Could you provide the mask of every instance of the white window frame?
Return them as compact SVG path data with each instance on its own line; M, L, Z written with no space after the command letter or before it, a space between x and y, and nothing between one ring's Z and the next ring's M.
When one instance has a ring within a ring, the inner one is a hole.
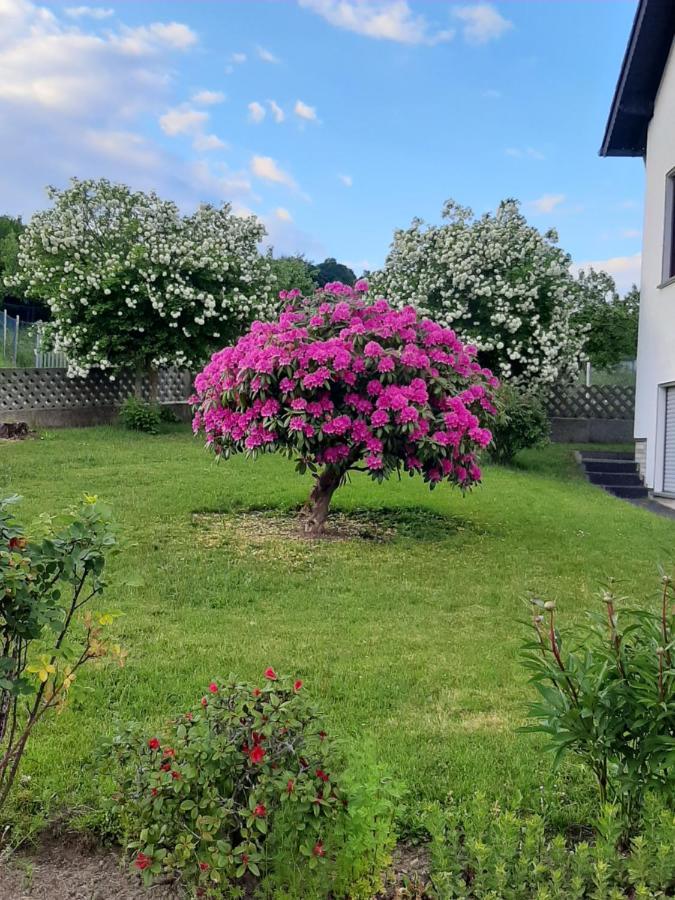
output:
M666 174L665 204L663 242L662 275L661 284L665 285L675 281L675 167Z

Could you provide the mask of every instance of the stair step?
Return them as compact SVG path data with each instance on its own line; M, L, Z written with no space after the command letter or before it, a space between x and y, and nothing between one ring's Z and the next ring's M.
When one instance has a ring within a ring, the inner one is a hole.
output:
M643 486L642 480L636 471L628 472L611 472L603 471L601 472L588 472L587 475L589 481L593 484L603 486L609 485L620 486Z
M589 460L625 460L634 461L634 454L626 451L610 451L601 450L597 451L581 451L580 454L582 461Z
M637 486L615 485L602 485L602 488L615 496L622 498L630 499L647 498L649 493L647 488L642 485Z
M583 460L583 465L587 473L594 472L618 472L629 473L637 471L637 465L635 461L630 459L622 460L600 459L593 459L591 460Z

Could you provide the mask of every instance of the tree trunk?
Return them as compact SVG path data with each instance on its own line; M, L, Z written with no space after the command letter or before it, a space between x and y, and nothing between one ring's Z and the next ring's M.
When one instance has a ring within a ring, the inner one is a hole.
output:
M145 378L147 377L148 391L148 402L152 404L156 404L158 400L158 390L159 374L157 369L151 367L147 370L140 366L135 369L134 394L138 400L144 400L143 391Z
M332 468L325 470L318 476L305 508L306 517L304 525L305 533L312 536L319 536L323 531L331 500L334 493L338 488L344 472Z
M144 370L141 366L137 366L135 370L134 387L134 395L137 400L142 401L143 399L143 388Z
M156 368L150 368L148 375L149 379L149 402L155 406L158 402L159 374Z

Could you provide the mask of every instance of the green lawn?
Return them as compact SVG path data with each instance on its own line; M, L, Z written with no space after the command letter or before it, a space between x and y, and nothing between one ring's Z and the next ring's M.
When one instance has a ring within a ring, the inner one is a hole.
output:
M41 440L0 444L0 492L24 495L23 514L28 518L64 507L86 490L111 503L125 549L115 561L106 608L124 612L114 627L130 652L126 669L105 668L85 674L71 706L36 735L23 771L27 776L17 796L24 815L53 814L64 807L95 823L98 793L107 789L87 765L99 737L115 728L116 721L147 720L149 727L201 696L211 678L232 672L249 679L259 678L266 665L300 676L323 706L332 728L352 742L372 743L379 759L408 786L411 807L421 800L483 791L491 798L510 797L520 790L526 805L537 806L542 786L556 798L559 817L573 819L595 798L569 767L553 780L540 738L516 734L529 691L517 659L529 595L555 598L565 612L576 617L595 603L599 584L610 574L622 579L622 590L647 598L657 591L657 563L672 563L675 523L628 505L587 484L579 475L568 446L522 454L518 468L488 467L483 485L466 498L444 486L432 493L417 479L379 486L360 475L336 496L335 509L381 511L385 522L399 526L399 536L385 543L363 540L307 544L194 525L193 513L259 508L289 511L303 500L310 487L283 458L267 457L254 463L239 458L218 466L185 429L155 437L136 435L112 428L50 432ZM126 578L141 577L141 587L122 586Z

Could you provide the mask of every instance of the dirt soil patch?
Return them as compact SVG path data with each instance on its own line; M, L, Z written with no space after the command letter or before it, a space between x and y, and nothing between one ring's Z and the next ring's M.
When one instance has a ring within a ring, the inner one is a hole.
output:
M199 534L198 540L203 546L215 548L228 544L250 551L252 545L262 546L281 541L311 544L318 540L335 541L370 541L383 544L399 537L422 541L437 541L472 526L457 518L438 514L423 508L412 507L399 509L379 508L356 508L348 513L335 511L330 513L323 534L318 538L304 533L302 512L298 510L247 509L228 512L195 512L191 519Z
M186 895L172 884L162 883L144 889L138 877L128 874L118 853L112 850L96 849L80 841L62 838L49 840L32 852L22 852L12 855L9 861L0 863L0 900L183 900ZM427 882L428 858L424 848L401 846L395 851L393 869L387 891L382 900L422 900L428 896L425 892Z

